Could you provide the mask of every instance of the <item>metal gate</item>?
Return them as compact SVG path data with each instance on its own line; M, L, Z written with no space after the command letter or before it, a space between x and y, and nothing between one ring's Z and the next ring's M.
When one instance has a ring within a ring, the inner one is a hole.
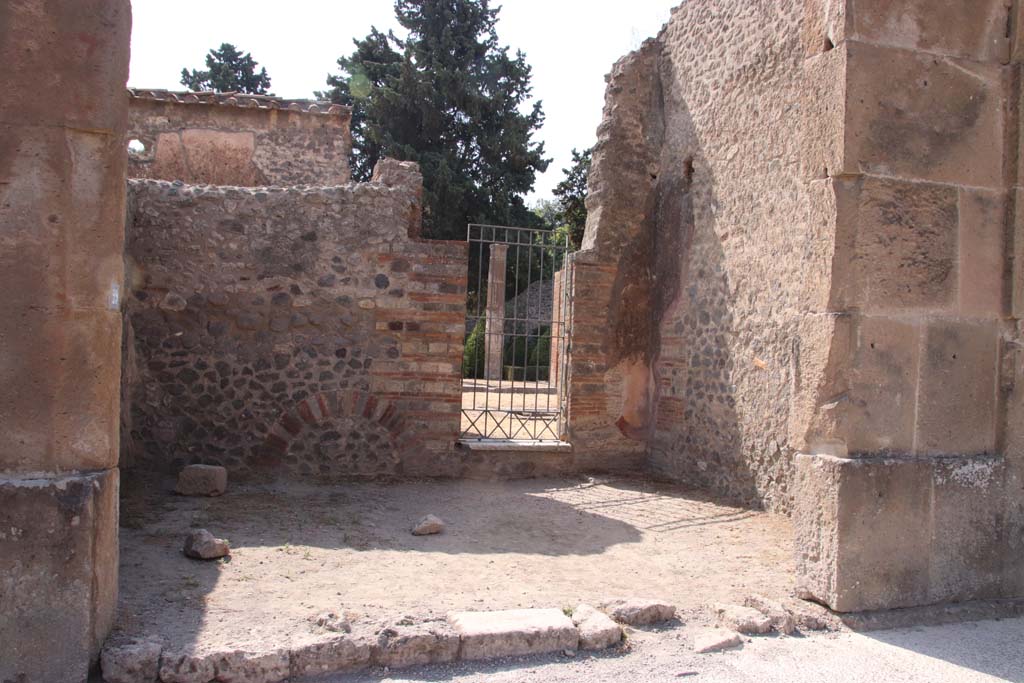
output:
M565 385L571 304L568 271L569 236L539 229L469 224L467 234L470 249L467 297L466 339L463 364L462 439L556 441L564 439Z

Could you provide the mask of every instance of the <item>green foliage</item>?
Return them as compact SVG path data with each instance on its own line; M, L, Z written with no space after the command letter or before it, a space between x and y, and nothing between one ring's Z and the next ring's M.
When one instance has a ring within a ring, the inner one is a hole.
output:
M257 63L249 53L243 53L230 43L223 43L219 49L210 50L205 59L207 70L203 71L182 69L181 83L193 91L236 92L250 94L267 94L272 81L264 67L257 74L256 70Z
M551 331L549 327L545 327L543 332L534 345L529 358L529 366L544 369L548 369L550 365L551 347Z
M474 378L483 377L484 373L485 352L485 320L481 318L477 322L467 337L464 347L462 374L463 378Z
M521 50L512 55L499 44L495 28L499 9L490 7L489 0L395 0L396 17L408 36L402 40L373 28L365 39L355 41L355 52L338 60L341 74L328 77L329 99L353 107L353 176L360 181L368 179L376 162L383 156L418 162L424 175L424 233L433 238L462 239L468 222L514 225L537 225L539 219L525 207L524 197L533 187L536 174L549 166L542 144L531 140L545 119L540 101L529 106L531 70Z
M587 195L587 182L592 159L592 147L580 153L576 149L572 149L572 166L563 170L565 177L552 192L558 200L559 210L556 217L559 226L566 226L569 231L572 247L577 250L581 244L586 222L587 213L585 203Z

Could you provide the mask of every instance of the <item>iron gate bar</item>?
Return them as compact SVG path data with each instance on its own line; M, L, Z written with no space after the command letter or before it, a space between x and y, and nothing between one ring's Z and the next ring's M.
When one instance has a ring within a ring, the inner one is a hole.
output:
M566 257L570 249L568 235L557 241L553 232L541 229L483 224L468 224L467 235L471 254L476 243L476 280L468 287L467 334L474 336L479 325L483 324L483 351L464 364L462 438L546 441L560 441L564 435L565 383L571 306L567 270L571 263ZM491 272L494 245L505 246L502 274ZM557 301L555 297L555 275L561 270L566 270ZM551 309L547 317L543 314L547 288L551 289ZM542 363L545 336L548 344L547 363ZM526 270L523 278L523 248L526 252ZM492 291L492 283L501 286L501 291ZM551 268L551 278L544 277L547 267ZM555 353L557 360L552 369L551 358ZM514 280L509 284L506 277L511 273ZM510 284L512 299L506 299ZM534 250L538 253L535 267Z

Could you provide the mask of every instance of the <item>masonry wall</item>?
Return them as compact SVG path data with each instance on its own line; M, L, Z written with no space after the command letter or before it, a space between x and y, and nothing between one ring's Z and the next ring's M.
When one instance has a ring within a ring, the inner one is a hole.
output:
M69 4L27 0L0 4L0 56L7 69L0 112L0 285L5 293L0 310L0 680L84 683L112 622L116 604L118 567L118 417L125 156L126 100L131 14L128 0L83 0Z
M129 154L128 177L183 181L192 184L251 186L338 185L350 181L349 156L351 149L349 126L352 111L346 107L285 100L270 97L133 90L129 92L129 122L128 139L142 144L145 149Z
M214 188L145 180L131 180L128 243L131 285L128 319L134 341L125 354L133 357L134 377L126 390L132 408L125 421L133 465L170 472L187 463L225 464L234 476L324 478L393 475L443 475L457 472L452 448L459 432L461 361L467 264L466 243L423 241L409 236L419 230L421 179L414 165L383 161L373 182L324 188Z

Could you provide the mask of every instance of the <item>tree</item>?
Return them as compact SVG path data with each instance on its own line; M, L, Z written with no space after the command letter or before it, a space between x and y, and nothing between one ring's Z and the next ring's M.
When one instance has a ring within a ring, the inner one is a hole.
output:
M356 179L367 180L375 163L383 156L418 162L424 177L424 233L435 238L464 238L467 222L482 222L515 225L536 225L539 219L525 206L524 197L532 188L537 174L548 167L542 144L531 139L544 120L541 102L529 103L531 70L521 50L510 56L508 48L500 47L495 28L499 10L490 8L488 0L395 0L395 14L408 36L400 40L393 33L383 34L374 27L364 40L355 40L355 52L338 60L341 73L328 78L330 100L353 107L353 173Z
M243 53L230 43L222 43L219 49L210 50L205 59L207 70L203 71L182 69L181 83L193 91L212 90L218 92L236 92L250 94L267 94L272 81L264 67L256 72L258 64L249 53Z
M575 249L581 245L587 217L585 202L587 195L587 183L592 156L592 147L580 153L576 149L572 149L572 166L562 170L566 177L554 188L553 193L557 199L559 206L557 217L557 222L568 227L571 243Z

